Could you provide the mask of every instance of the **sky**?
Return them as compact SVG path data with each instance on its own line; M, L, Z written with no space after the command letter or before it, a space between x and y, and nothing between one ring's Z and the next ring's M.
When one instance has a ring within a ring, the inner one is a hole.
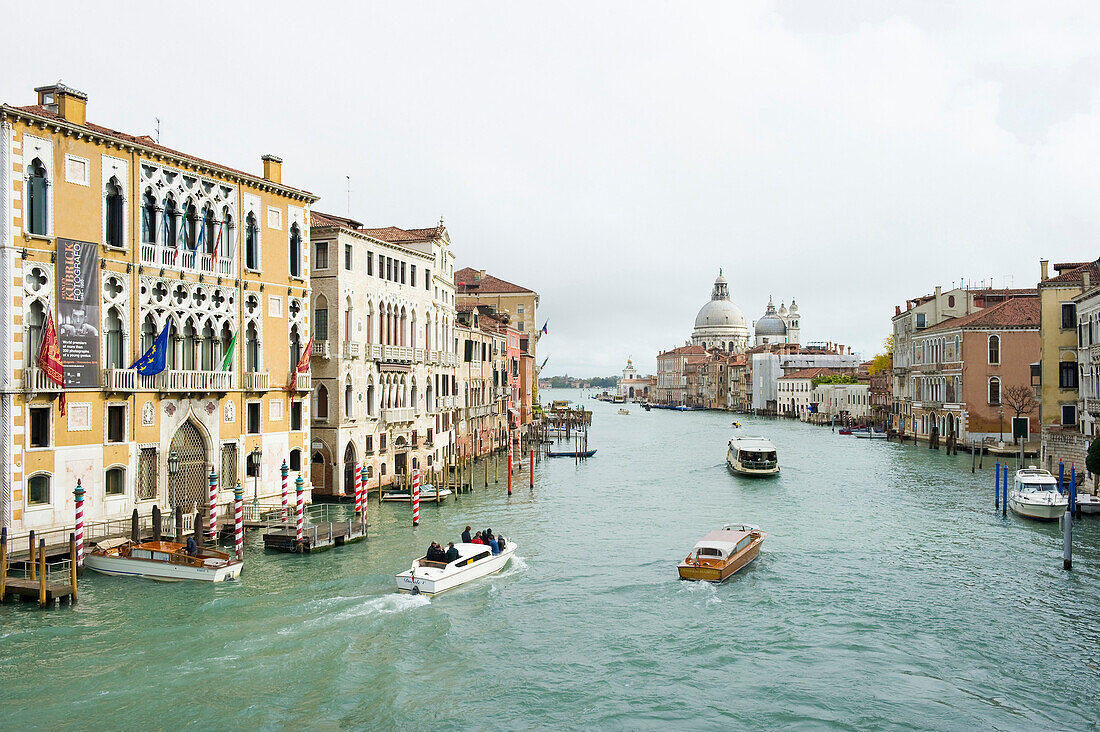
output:
M445 220L459 267L471 266L540 292L539 322L550 319L538 358L551 357L543 374L608 375L620 371L629 355L642 372L654 371L656 352L685 343L720 267L751 326L768 304L798 300L803 341L834 341L871 357L889 333L894 307L939 285L1035 286L1042 260L1095 260L1100 192L1100 5L1088 2L772 1L671 3L631 2L190 3L184 11L165 5L116 2L108 13L93 3L18 4L5 9L5 24L14 29L0 72L0 102L34 104L33 87L60 80L89 94L88 120L133 134L153 134L159 117L162 144L258 174L265 152L284 158L283 181L322 196L314 209L344 215L349 215L371 226L426 227Z

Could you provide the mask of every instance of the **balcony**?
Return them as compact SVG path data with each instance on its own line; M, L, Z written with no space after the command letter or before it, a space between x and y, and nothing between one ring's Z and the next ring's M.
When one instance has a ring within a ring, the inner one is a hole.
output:
M415 409L410 406L405 408L388 408L382 410L382 416L384 421L389 424L404 422L412 422L415 418Z
M270 388L270 376L269 372L243 372L241 375L241 383L243 390L254 392L267 392Z
M206 393L213 392L224 392L233 388L233 372L227 371L197 370L173 370L147 376L138 375L139 388L164 392Z
M1094 344L1088 347L1089 355L1089 359L1090 363L1095 364L1100 364L1100 343Z
M1100 399L1094 398L1087 398L1084 400L1085 406L1085 411L1093 417L1100 417Z
M442 352L437 350L433 350L429 352L429 363L433 365L439 365L442 360Z
M116 392L129 392L136 391L138 387L139 375L136 369L131 369L107 368L103 370L103 381L104 387L107 391Z
M313 344L312 351L313 356L326 359L330 358L330 342L327 340L315 340Z
M342 345L342 354L344 359L355 359L360 357L361 351L361 344L353 341L344 341Z
M386 345L382 347L381 360L388 362L411 363L413 359L413 348L406 346L402 346Z
M142 243L140 250L140 264L172 270L198 272L229 277L236 276L235 256L219 256L186 249L147 243Z
M61 387L47 377L46 373L42 370L36 367L28 367L23 369L23 377L22 381L24 389L28 393L51 392L57 392L61 391Z
M413 359L415 363L426 363L428 359L428 353L427 349L418 349L414 349Z
M449 366L455 366L456 362L456 358L455 354L449 353L444 353L443 356L443 360L442 365Z
M311 374L307 373L294 373L295 385L295 390L301 392L306 392L311 391L312 386L311 383Z

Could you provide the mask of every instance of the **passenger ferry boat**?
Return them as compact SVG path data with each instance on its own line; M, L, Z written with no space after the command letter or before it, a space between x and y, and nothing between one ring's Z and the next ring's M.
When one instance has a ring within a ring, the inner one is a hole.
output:
M766 535L763 531L756 527L748 525L727 525L720 530L710 532L697 543L684 561L678 565L678 572L681 580L707 581L717 583L722 582L746 566L757 557Z
M1059 492L1056 480L1049 471L1030 466L1016 472L1013 486L1009 492L1008 499L1009 508L1018 515L1037 520L1055 520L1066 512L1068 504L1068 495Z
M395 575L398 591L402 593L421 594L432 596L482 577L500 572L515 553L516 544L506 539L506 547L496 555L492 555L490 547L482 544L464 543L456 543L455 547L459 553L459 559L449 563L427 560L425 556L415 560L408 571Z
M85 567L107 575L141 577L163 581L176 581L191 580L218 582L239 577L243 566L243 561L231 558L229 554L207 548L199 547L195 556L186 553L186 544L164 541L151 541L136 543L122 538L100 541L84 559Z
M750 476L770 476L777 475L780 471L777 459L777 452L775 446L766 439L761 437L734 437L728 442L727 465L733 471L739 474Z

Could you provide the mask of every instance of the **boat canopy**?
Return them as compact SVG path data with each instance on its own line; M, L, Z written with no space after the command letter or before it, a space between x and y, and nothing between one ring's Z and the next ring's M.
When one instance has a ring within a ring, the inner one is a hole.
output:
M723 557L740 550L744 546L751 535L747 532L730 530L720 530L708 533L705 537L696 544L693 551L697 554L703 556L716 556L710 550L716 550L720 552L719 556Z
M740 451L768 452L775 453L777 448L768 440L762 437L736 437L729 441L730 446Z
M1056 485L1057 481L1049 471L1032 467L1022 469L1016 472L1016 481L1020 483L1037 484L1045 484Z

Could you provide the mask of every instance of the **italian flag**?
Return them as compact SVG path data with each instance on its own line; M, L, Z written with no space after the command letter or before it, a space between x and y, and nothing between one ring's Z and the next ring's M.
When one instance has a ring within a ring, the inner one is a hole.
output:
M223 358L221 369L223 371L229 371L232 367L233 360L238 333L234 333L234 334Z

